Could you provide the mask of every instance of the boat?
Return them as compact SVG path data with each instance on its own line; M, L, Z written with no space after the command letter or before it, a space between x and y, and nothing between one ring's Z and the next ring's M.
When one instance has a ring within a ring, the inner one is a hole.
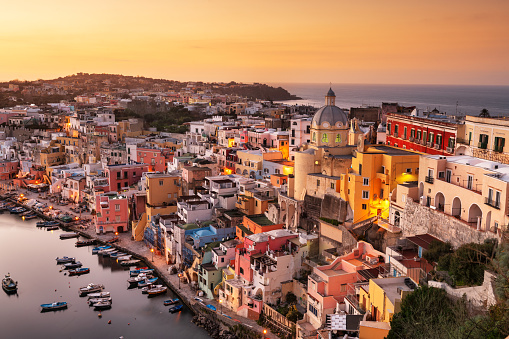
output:
M168 289L166 286L163 286L154 288L148 290L147 293L149 296L153 296L166 293Z
M174 298L174 299L165 300L164 303L165 306L167 306L175 304L179 302L179 299L178 298Z
M74 220L73 217L72 217L68 215L64 215L59 217L60 220L65 223L69 223L73 221Z
M24 220L30 220L38 217L37 216L36 214L29 214L24 216Z
M118 262L126 261L131 259L132 257L132 255L125 255L121 256L117 256L116 258Z
M9 272L2 280L2 286L3 290L7 293L16 293L17 291L17 282L16 282L11 278Z
M138 283L150 278L152 278L152 275L147 276L146 274L141 274L135 277L128 278L127 281L130 285L137 285Z
M138 288L142 288L153 284L159 279L156 277L152 278L149 278L142 281L138 282Z
M114 249L116 250L111 251L107 251L102 254L104 258L105 257L110 257L112 253L113 254L118 253L118 250Z
M59 229L59 226L49 226L51 227L46 227L47 232L48 231L57 230Z
M60 224L56 221L52 220L50 221L40 221L36 223L36 226L39 227L46 227L57 226Z
M79 288L79 292L80 296L84 296L90 293L103 291L102 290L104 289L104 285L90 283L90 284L84 287Z
M99 251L113 247L108 245L106 246L102 246L96 247L92 249L92 254L97 254Z
M112 301L112 298L110 297L106 297L104 298L94 298L90 299L87 301L90 307L91 306L96 306L94 305L100 302L109 302L111 305Z
M94 293L90 293L87 295L89 299L96 298L105 298L110 297L110 292L106 291L102 292Z
M103 255L110 252L117 251L116 249L111 247L112 248L108 248L100 250L96 253L99 255Z
M118 251L113 253L110 253L109 257L110 256L111 258L115 258L115 259L119 257L125 256L128 254Z
M154 272L154 269L148 269L148 267L145 267L134 270L131 270L130 272L130 276L133 277L143 273L145 274L149 274Z
M132 266L136 265L141 261L136 259L134 260L130 260L122 261L120 264L120 265L125 266Z
M90 268L77 268L69 271L69 276L79 275L86 274L90 273Z
M12 208L8 208L9 212L13 214L19 214L24 212L28 210L22 207L10 207Z
M213 311L217 311L216 307L211 304L207 304L206 307Z
M146 286L141 289L142 294L148 294L148 290L155 288L159 288L163 286L164 285L154 285L153 284Z
M169 308L169 312L172 313L174 313L180 311L183 307L183 305L179 304L181 305L176 305Z
M117 237L119 236L115 237L106 241L108 243L114 243L119 241L119 237Z
M95 244L95 240L91 239L86 240L76 241L75 245L76 247L80 247L87 246Z
M55 310L66 309L68 305L67 306L67 302L52 302L54 303L42 304L41 303L42 311L50 311Z
M58 257L55 259L57 262L57 264L74 263L75 262L75 258L73 257L69 257L66 256L62 257Z
M82 266L82 263L79 261L75 262L73 262L67 263L63 265L64 267L64 269L74 269L78 268Z
M66 233L60 234L60 239L65 239L76 238L80 236L80 234L76 232L68 232L70 233Z
M100 310L107 309L111 308L111 305L112 303L108 301L102 301L98 302L93 305L96 310Z

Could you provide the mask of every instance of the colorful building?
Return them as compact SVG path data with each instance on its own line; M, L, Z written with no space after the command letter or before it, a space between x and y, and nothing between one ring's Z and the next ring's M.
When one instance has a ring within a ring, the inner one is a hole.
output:
M96 229L96 233L100 234L108 232L124 232L128 230L129 220L129 215L128 200L126 196L120 195L115 192L110 192L108 193L98 194L96 197L96 214L94 218Z

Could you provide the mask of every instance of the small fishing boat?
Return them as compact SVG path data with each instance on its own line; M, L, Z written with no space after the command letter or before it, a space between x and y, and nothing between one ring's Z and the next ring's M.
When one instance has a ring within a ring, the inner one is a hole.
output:
M90 293L103 291L102 290L104 289L104 285L90 283L90 284L84 287L79 288L79 294L80 296L84 296Z
M132 266L136 265L141 261L136 259L134 260L130 260L122 261L120 264L120 265L125 266Z
M2 280L2 287L5 292L9 294L18 292L17 291L17 282L16 282L11 278L9 272Z
M128 254L118 251L116 252L110 253L110 255L108 255L112 258L116 258L115 259L119 257L121 257L126 255Z
M106 301L100 301L102 302L98 302L93 305L94 307L94 309L99 310L107 309L111 308L111 304L113 303Z
M171 313L175 313L179 311L183 308L183 305L179 304L181 305L176 305L169 308L169 312Z
M67 215L62 215L64 216L60 216L59 218L62 222L67 223L71 222L75 219L71 216Z
M118 262L127 261L127 260L131 260L132 256L133 255L125 255L121 256L117 256L117 258L116 258Z
M74 269L78 268L82 266L82 263L79 261L75 262L73 262L67 263L63 265L64 267L64 269Z
M77 269L69 270L69 276L79 275L86 274L90 273L90 268L75 268Z
M174 298L174 299L165 300L164 303L165 306L167 306L175 304L179 302L179 299L178 298Z
M135 277L128 278L127 281L130 285L138 285L139 282L142 282L147 279L152 277L151 275L147 276L146 274L141 274Z
M39 227L46 227L57 226L60 224L56 221L52 220L50 221L40 221L36 223L36 226Z
M142 288L141 290L142 294L148 294L148 290L155 288L159 288L163 286L161 285L154 285L152 284Z
M38 217L37 216L37 215L33 213L31 214L29 214L24 216L24 220L30 220Z
M41 303L42 311L50 311L64 309L68 307L67 302L52 302L54 303L42 304Z
M75 245L76 247L80 247L87 246L95 244L95 240L91 239L86 240L76 241Z
M111 297L107 297L105 298L93 298L88 300L87 303L88 301L89 306L96 306L94 305L100 302L109 302L110 304L112 303L112 299Z
M73 257L69 257L65 256L63 257L58 257L55 259L57 262L57 264L60 264L73 263L75 262L75 258Z
M68 232L70 233L66 233L60 234L60 239L67 239L76 238L80 236L79 233L75 232Z
M97 254L100 255L105 255L105 254L110 252L117 251L115 248L106 248L108 249L103 249L98 251Z
M110 292L106 291L102 292L94 293L89 293L88 296L89 299L96 298L105 298L110 297Z
M113 246L106 245L108 246L102 246L96 247L92 249L92 254L98 254L98 252L102 250L111 248Z
M138 288L142 288L153 284L159 279L156 277L152 278L149 278L142 281L138 282Z
M118 250L114 249L116 250L111 251L107 251L102 254L104 258L105 257L110 257L112 253L113 254L119 253L118 252Z
M208 304L205 306L213 311L217 311L216 307L211 304Z
M154 269L148 269L148 267L144 267L142 268L141 268L133 270L130 271L130 276L133 277L143 273L144 274L148 274L153 273Z
M119 237L117 237L119 236L115 237L106 241L108 243L114 243L119 241Z
M11 207L13 208L8 208L9 212L13 214L19 214L24 212L28 210L22 207Z
M48 231L57 230L59 229L59 226L48 226L50 227L46 227L47 232Z
M150 296L154 296L166 293L168 289L166 286L160 286L162 287L153 288L148 290L147 293Z

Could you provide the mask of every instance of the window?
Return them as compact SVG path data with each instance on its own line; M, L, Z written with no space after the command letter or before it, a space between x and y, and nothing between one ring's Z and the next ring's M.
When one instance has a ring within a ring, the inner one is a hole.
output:
M388 123L387 126L387 135L391 135L391 123Z
M394 136L397 137L398 135L399 125L395 125L394 130Z
M241 266L239 270L240 274L244 274L244 271L242 267Z
M421 140L421 136L422 132L419 130L418 129L416 136L416 140L420 140L419 141Z
M316 308L313 305L309 304L309 311L316 317L318 316L318 312Z
M159 180L159 186L163 186L164 184L164 180Z
M446 178L445 176L446 182L450 183L451 182L452 172L450 169L447 169L446 172Z
M363 178L363 185L365 186L369 186L369 178Z
M472 190L473 186L473 177L472 175L468 175L467 184L467 189Z
M367 209L367 204L362 204L362 209L365 210Z
M380 190L380 199L383 199L384 195L384 190L382 187Z
M115 216L115 218L116 222L120 222L120 216L116 215L118 216Z
M415 138L415 129L411 129L410 133L410 137L413 138Z
M362 191L362 199L369 199L369 191Z
M359 164L359 175L362 175L362 164Z
M321 186L320 185L320 180L317 180L317 187Z
M328 143L328 137L327 133L323 133L322 136L321 142L322 141L324 143Z
M316 132L313 132L312 139L313 142L316 142Z
M341 292L346 292L346 290L347 284L341 284L340 291Z
M405 125L404 129L403 138L406 139L407 137L407 128Z
M120 204L115 204L115 211L120 211Z
M436 137L436 143L434 144L438 145L439 149L443 148L442 147L442 135L440 134L439 133Z
M385 166L382 166L382 168L381 173L384 174L385 174Z
M455 145L455 138L453 137L449 137L448 143L448 147L452 149L454 149Z
M331 183L331 189L335 189L335 184L333 183Z
M497 137L495 137L494 150L495 152L502 153L505 145L505 138Z
M501 193L500 191L496 191L495 193L495 197L494 206L498 208L500 207L500 203Z
M335 140L336 143L341 143L341 135L339 134L337 134Z
M224 262L224 257L221 257L221 262Z
M479 137L479 141L478 148L485 149L487 149L488 143L489 138L488 135L484 134L480 134Z
M443 171L439 171L438 174L438 178L442 178L442 180L445 176L445 172Z
M407 168L406 171L407 174L411 174L412 173L412 169L411 168Z

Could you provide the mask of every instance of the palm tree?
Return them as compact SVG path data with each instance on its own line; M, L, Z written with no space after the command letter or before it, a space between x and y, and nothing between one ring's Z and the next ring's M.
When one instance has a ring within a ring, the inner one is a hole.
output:
M486 118L490 118L490 116L489 111L485 108L483 108L480 113L479 116L480 117Z

